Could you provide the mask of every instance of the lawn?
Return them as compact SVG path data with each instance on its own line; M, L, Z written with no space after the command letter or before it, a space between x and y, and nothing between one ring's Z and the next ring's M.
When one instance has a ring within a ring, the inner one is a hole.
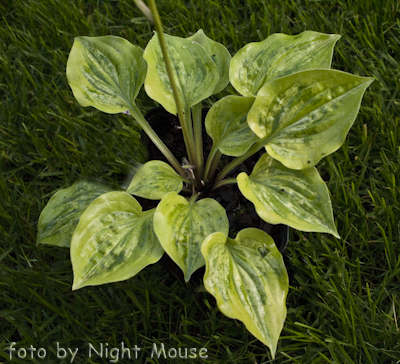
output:
M65 65L75 36L117 35L144 49L153 34L153 28L131 0L8 0L0 3L0 362L31 363L197 363L395 364L400 362L400 5L397 0L250 0L185 0L157 1L166 33L187 38L201 28L211 38L224 44L233 55L247 43L259 41L274 33L296 34L308 30L342 35L335 48L332 68L375 79L364 95L359 114L343 146L316 165L331 192L335 219L341 239L326 234L291 231L289 245L283 254L289 275L288 313L278 346L276 359L272 361L268 349L248 332L242 323L223 316L216 307L215 299L203 289L201 269L185 284L181 271L166 257L127 281L71 291L73 276L68 249L36 245L37 225L40 213L52 195L83 176L106 183L116 190L125 183L133 165L146 159L146 152L138 143L140 131L126 115L107 115L93 108L82 108L75 100L66 80ZM207 348L207 358L187 359L149 359L155 344L159 350L162 344L168 348ZM137 100L137 105L146 111L155 106L142 89ZM121 358L123 346L142 349L131 353L131 358ZM218 97L236 93L229 85ZM12 342L16 349L11 360L9 349Z

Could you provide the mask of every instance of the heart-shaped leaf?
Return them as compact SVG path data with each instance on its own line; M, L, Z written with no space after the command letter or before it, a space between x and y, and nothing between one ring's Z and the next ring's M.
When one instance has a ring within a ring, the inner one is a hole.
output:
M162 256L164 252L153 230L153 221L154 209L144 212L138 202L131 196L124 192L110 192L102 195L91 203L82 215L73 235L71 245L71 258L74 274L73 290L92 285L97 285L129 279L135 275L148 265L157 262Z
M301 71L312 69L330 68L334 46L340 35L329 35L311 31L306 31L298 35L293 36L277 33L270 36L263 41L248 44L238 51L232 59L229 73L230 81L237 91L244 96L255 96L262 86L272 79L281 77Z
M219 232L209 235L202 244L201 250L206 262L206 272L204 278L205 289L215 297L219 310L227 316L242 321L246 327L255 337L268 346L274 359L278 340L286 317L286 298L288 291L288 277L282 256L269 235L260 229L248 228L239 232L234 240Z
M134 101L145 79L147 66L143 58L143 50L122 38L113 36L103 36L101 37L76 37L67 62L67 78L75 97L82 107L92 106L106 113L120 113L126 111Z
M174 78L178 91L180 100L185 110L189 107L193 106L208 97L212 94L219 79L219 73L217 67L204 48L197 42L175 36L164 35L171 64ZM158 102L170 113L176 115L177 112L172 90L167 73L158 39L157 32L147 45L143 56L148 64L148 70L145 82L145 90L149 97Z
M54 194L40 214L38 225L37 245L42 244L64 247L69 247L71 242L72 235L79 221L80 216L93 200L105 193L111 191L111 188L103 184L79 180L70 187L59 191Z
M198 43L203 47L214 62L217 67L219 74L219 79L213 91L213 95L221 91L226 87L229 82L229 70L231 58L230 54L226 47L219 43L214 41L209 38L204 34L203 30L200 30L192 36L187 38L189 40L194 41Z
M255 100L255 97L227 96L215 103L207 114L205 122L206 130L208 134L213 140L214 146L219 149L221 153L231 156L242 156L251 146L255 142L259 139L250 128L246 120L247 115Z
M257 214L265 221L272 224L278 224L282 223L303 231L310 231L330 233L339 238L334 222L332 208L328 189L316 169L312 168L300 170L291 170L272 158L268 154L264 154L256 164L250 176L243 172L237 176L238 186L243 195L254 204Z
M163 196L169 192L180 192L182 189L184 180L171 166L164 162L158 160L154 160L148 162L141 166L135 174L126 192L145 198L155 200L160 200Z
M325 156L337 150L343 143L358 113L364 91L374 79L356 76L336 70L308 70L273 80L265 85L258 93L256 100L248 114L247 121L254 133L266 140L265 146L268 153L289 168L296 169L308 168L314 166Z
M186 283L190 280L192 273L205 264L204 259L200 250L202 241L209 235L215 232L222 232L227 235L229 230L229 222L224 208L216 201L212 199L206 198L195 203L193 198L189 202L183 197L174 192L171 192L163 197L156 209L154 216L154 230L161 244L167 253L176 264L182 269Z

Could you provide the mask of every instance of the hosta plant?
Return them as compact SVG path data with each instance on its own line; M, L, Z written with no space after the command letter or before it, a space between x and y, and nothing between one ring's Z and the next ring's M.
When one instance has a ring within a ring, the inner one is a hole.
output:
M271 224L282 223L299 230L329 233L339 239L333 216L329 192L315 166L322 158L335 151L342 145L357 115L363 94L372 79L330 69L334 45L340 36L307 31L297 35L273 34L263 41L247 44L232 57L224 46L208 38L201 29L187 39L163 34L158 15L153 6L153 13L157 30L144 51L121 37L76 37L67 62L67 78L74 95L80 105L94 107L106 113L129 113L169 161L152 160L140 166L126 190L115 191L101 184L81 181L55 194L41 213L38 225L38 243L70 247L74 277L72 290L129 279L150 264L156 263L166 252L181 269L186 282L197 269L205 265L204 286L215 298L222 313L229 317L241 320L249 331L269 348L273 357L286 315L286 298L288 290L288 278L282 257L273 240L266 232L255 228L244 229L234 237L229 237L229 225L226 211L216 200L208 197L208 191L236 182L242 194L253 203L260 218ZM143 84L148 96L163 106L169 113L178 115L187 151L187 161L181 165L146 121L134 100ZM201 111L203 100L223 90L230 82L239 94L224 97L212 105L205 120L205 128L213 143L211 151L204 156ZM259 150L266 150L249 175L243 172L235 178L226 178L229 172ZM160 201L156 208L144 211L134 196ZM236 157L223 168L217 169L221 154Z

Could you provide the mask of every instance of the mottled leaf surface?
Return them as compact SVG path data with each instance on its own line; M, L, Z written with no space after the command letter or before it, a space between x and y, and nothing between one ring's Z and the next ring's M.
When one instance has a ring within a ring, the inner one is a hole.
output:
M236 239L231 239L222 233L218 232L208 236L202 244L201 250L206 262L206 272L204 278L205 288L215 297L219 310L227 316L242 321L246 327L255 337L268 346L274 358L279 337L286 317L286 298L288 291L288 278L283 259L273 240L268 234L261 230L253 228L243 229L238 233Z
M154 160L146 163L138 169L131 182L126 192L145 198L155 200L160 200L163 196L169 192L180 192L183 187L183 179L171 166L164 162L158 160Z
M330 68L335 43L341 37L338 35L331 35L310 31L306 31L298 35L293 36L277 33L270 36L263 41L248 44L238 51L236 55L232 58L230 69L230 81L237 91L244 96L255 96L262 86L272 79L281 77L301 71L312 69L326 69Z
M253 143L260 139L253 133L248 124L246 119L249 111L255 100L255 97L227 96L215 103L207 114L205 122L206 130L208 134L213 140L213 145L219 149L221 153L231 156L241 156L250 148Z
M374 79L356 76L336 70L309 70L273 80L265 85L258 93L256 100L248 114L248 124L255 134L266 140L265 146L268 153L289 168L296 169L308 168L316 165L322 158L338 149L343 143L358 113L364 91Z
M227 50L225 46L219 43L212 40L205 35L203 30L200 30L192 36L187 38L189 40L194 41L198 43L205 49L207 53L211 58L217 67L219 74L219 79L213 91L213 95L221 91L228 85L229 81L229 70L231 58L229 51Z
M101 37L76 37L67 62L67 79L75 97L82 107L92 106L106 113L120 113L127 110L134 101L145 79L147 66L143 56L143 50L122 38L113 36L103 36Z
M212 94L219 79L219 74L217 66L201 45L194 41L183 38L171 36L164 34L165 39L174 77L182 105L185 109L195 105L208 97ZM158 102L170 113L176 115L177 112L172 90L168 77L159 42L157 33L156 32L145 49L143 56L148 64L148 70L145 82L145 90L149 97Z
M82 215L73 235L71 245L71 258L74 274L73 290L92 285L96 285L125 280L134 276L148 265L157 262L162 256L164 252L153 230L153 217L155 209L143 212L139 203L131 196L124 192L110 192L102 195L91 203Z
M229 222L224 208L216 201L212 199L206 198L196 202L192 201L187 201L184 197L172 192L163 197L156 209L154 216L154 230L161 244L167 253L176 264L182 269L186 282L190 280L192 273L205 264L204 259L200 250L202 241L209 235L215 232L222 232L228 235L229 227Z
M111 191L111 188L103 184L79 180L70 187L59 191L54 194L40 214L38 225L37 245L44 244L65 247L69 247L71 242L72 235L79 221L80 216L93 200L105 193Z
M299 230L330 233L339 238L334 222L332 208L328 189L315 167L301 170L291 170L265 153L256 164L250 176L243 172L237 176L238 186L243 195L254 204L257 214L265 221L272 224L285 224Z

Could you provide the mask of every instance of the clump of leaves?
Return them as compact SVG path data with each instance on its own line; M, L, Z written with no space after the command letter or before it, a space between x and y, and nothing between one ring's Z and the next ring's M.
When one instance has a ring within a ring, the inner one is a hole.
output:
M148 265L157 262L165 252L182 269L186 282L198 268L207 265L203 285L216 298L219 309L227 316L241 320L252 334L269 347L273 357L286 315L285 302L288 290L288 278L282 257L272 238L262 230L251 228L240 231L234 239L229 237L229 222L224 208L215 200L207 196L208 186L215 190L226 184L237 183L242 194L253 203L260 218L272 224L283 223L299 230L329 233L339 238L333 217L329 192L315 166L321 159L341 147L358 113L363 93L373 80L330 69L334 45L340 36L307 31L295 36L274 34L263 41L246 45L232 58L224 46L208 38L201 29L188 39L163 34L158 15L153 7L157 30L144 51L119 36L76 37L67 64L67 77L75 97L82 106L92 106L106 113L129 113L166 157L170 164L157 160L147 162L138 169L126 191L112 191L107 186L80 180L69 188L59 191L50 200L39 218L38 243L70 247L74 276L73 289L130 279ZM135 100L143 83L148 96L159 103L170 113L178 114L187 150L187 162L181 165L146 121ZM215 103L206 116L205 127L214 144L205 162L203 149L201 109L202 101L224 89L229 81L241 96L227 96ZM265 152L255 166L251 174L241 173L235 178L225 178L230 171L263 148ZM156 208L145 211L132 195L160 201ZM217 174L217 166L222 154L236 157Z

